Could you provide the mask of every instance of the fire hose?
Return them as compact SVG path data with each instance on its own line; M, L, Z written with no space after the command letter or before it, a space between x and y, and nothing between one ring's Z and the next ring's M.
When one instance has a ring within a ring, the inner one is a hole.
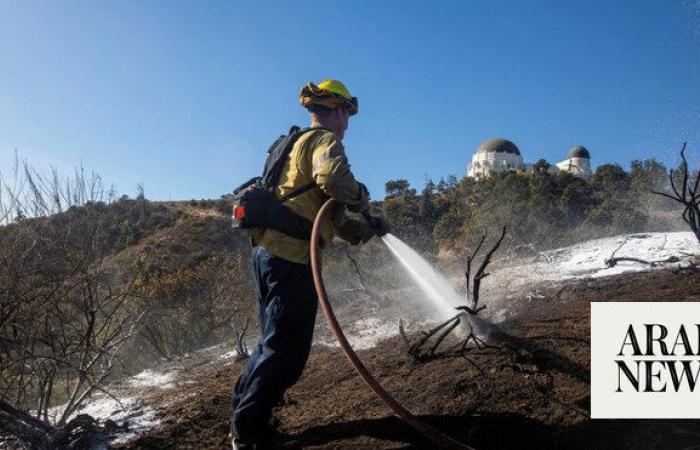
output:
M384 403L406 423L422 435L441 447L446 449L455 450L474 449L445 435L418 419L389 394L369 371L359 358L348 341L337 320L329 301L322 275L320 244L320 229L335 201L331 197L320 209L315 219L312 230L310 245L310 253L311 265L315 287L325 318L331 330L337 339L342 350L352 365L365 382Z

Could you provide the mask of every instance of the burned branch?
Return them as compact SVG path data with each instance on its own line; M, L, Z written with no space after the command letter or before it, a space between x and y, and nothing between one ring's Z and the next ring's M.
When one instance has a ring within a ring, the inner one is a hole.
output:
M663 260L649 261L632 257L619 257L609 258L604 261L605 265L609 268L615 267L619 262L632 262L649 265L651 267L655 267L660 264L669 263L675 263L681 260L675 256L671 256Z
M683 205L684 209L682 217L691 229L700 243L700 168L694 175L695 179L692 180L688 163L685 153L687 142L683 144L680 154L682 161L679 172L674 172L674 170L670 170L669 175L669 180L672 193L661 192L652 190L653 193L670 199Z
M661 264L670 263L675 263L681 260L675 256L671 256L663 260L649 261L635 257L619 256L615 256L620 249L628 242L629 236L626 236L620 245L612 252L610 257L604 260L604 263L607 268L615 267L619 262L627 262L643 264L651 267L655 267ZM660 252L664 248L667 242L667 235L664 235L664 240L659 250Z
M458 314L455 319L449 326L445 327L442 333L440 334L431 347L428 354L431 357L435 356L436 351L440 345L451 332L460 324L461 320Z
M487 253L473 276L472 275L472 264L482 248L487 237L486 233L481 237L473 253L467 257L467 264L465 272L467 302L472 304L455 307L460 312L453 317L439 324L426 332L422 332L420 337L414 344L410 341L405 332L402 321L399 325L399 331L406 345L407 353L416 361L424 361L438 356L438 350L441 345L462 323L469 323L469 334L464 338L460 336L459 341L447 350L449 351L458 348L457 353L462 354L470 348L472 342L476 348L482 349L488 346L485 341L476 334L470 321L479 319L470 319L470 316L477 316L487 305L479 305L481 281L489 275L486 270L494 254L500 246L506 234L506 227L503 226L499 237Z
M492 256L499 248L506 234L507 229L504 225L501 231L501 235L491 248L487 253L473 278L470 277L471 273L471 265L482 247L488 233L485 233L481 238L474 252L467 257L467 267L465 272L466 282L466 294L468 304L471 299L471 305L457 307L457 309L465 311L472 315L476 315L485 308L485 305L478 307L479 300L481 281L489 275L486 271L487 266L490 264Z
M469 334L462 343L460 348L459 353L464 353L469 347L469 343L472 342L474 343L476 348L480 349L480 350L488 347L492 347L487 344L485 340L482 339L474 333L473 327L470 323L469 328L471 329Z
M615 267L619 262L634 262L648 265L654 267L656 263L633 257L612 257L605 260L604 264L609 268Z
M92 417L85 414L80 414L61 427L56 427L33 417L27 413L17 409L8 403L0 400L0 433L3 438L2 442L6 444L12 440L16 441L16 448L24 448L28 444L31 448L40 450L61 449L86 449L109 448L109 430Z
M38 419L23 411L17 409L6 402L0 400L0 432L6 437L11 437L21 442L27 443L33 448L47 448L51 437L59 430L44 421Z
M628 239L628 237L626 236L622 243L613 251L609 259L607 260L611 260L615 258L615 256L620 249L627 243Z
M425 352L423 346L436 334L447 327L451 331L458 325L460 320L459 318L460 314L457 315L427 331L421 332L421 338L413 344L407 336L403 325L403 321L400 320L399 325L399 331L406 345L407 352L414 360L419 361L428 359L436 354L434 349L432 352ZM446 335L441 338L438 338L441 343L446 336Z
M250 355L249 349L248 349L246 341L246 335L249 327L250 321L250 317L245 317L242 324L240 324L240 320L233 319L231 322L231 326L235 337L236 349L236 355L234 359L236 361L241 361L247 359Z

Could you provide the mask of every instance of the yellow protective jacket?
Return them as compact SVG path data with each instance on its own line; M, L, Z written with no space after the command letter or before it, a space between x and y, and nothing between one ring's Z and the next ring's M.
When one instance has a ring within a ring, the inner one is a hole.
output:
M298 214L312 222L323 204L328 198L333 197L339 202L331 215L332 219L325 223L321 230L322 242L327 243L337 236L354 244L358 243L365 233L365 225L358 221L350 218L345 214L345 205L363 208L367 206L369 199L353 176L341 141L333 132L319 129L304 133L294 145L285 164L275 195L279 198L312 181L316 183L315 187L285 202L285 205ZM252 237L253 245L260 245L275 255L287 260L302 264L309 264L309 241L293 238L273 229L257 230Z

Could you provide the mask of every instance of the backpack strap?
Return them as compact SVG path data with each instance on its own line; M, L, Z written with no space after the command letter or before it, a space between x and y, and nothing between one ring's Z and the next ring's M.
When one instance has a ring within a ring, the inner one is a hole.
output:
M308 191L315 187L316 185L315 181L312 181L296 189L279 199L279 203L283 203Z
M305 133L318 128L307 128L302 130L296 126L290 127L290 134L286 135L281 135L270 147L267 152L268 155L265 164L261 177L265 185L269 188L273 188L277 186L284 165L287 157L291 151L296 141Z
M286 149L284 157L290 152L293 146L303 134L312 131L320 130L331 131L326 128L320 127L310 127L301 129L297 126L292 126L290 129L290 135L295 134L297 135L292 137L291 141L288 145L288 149ZM312 181L296 189L279 199L279 203L283 203L304 193L314 188L316 185L315 181Z

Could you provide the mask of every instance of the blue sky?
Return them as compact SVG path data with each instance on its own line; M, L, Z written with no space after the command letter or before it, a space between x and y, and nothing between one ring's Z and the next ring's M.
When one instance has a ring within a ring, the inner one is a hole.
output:
M374 198L382 198L386 179L407 178L419 189L428 177L463 176L472 153L481 141L500 135L518 144L527 163L542 158L559 162L573 144L583 144L591 151L594 165L655 157L668 164L677 164L677 150L686 139L697 156L700 145L700 4L697 0L551 1L331 1L321 2L263 1L30 1L0 0L0 170L7 171L15 149L38 168L56 167L66 175L79 163L115 183L119 191L132 195L142 180L148 197L158 199L215 198L260 172L268 144L291 124L306 124L308 116L298 103L298 90L305 82L341 78L360 100L360 113L353 118L344 142L356 176L368 185Z

